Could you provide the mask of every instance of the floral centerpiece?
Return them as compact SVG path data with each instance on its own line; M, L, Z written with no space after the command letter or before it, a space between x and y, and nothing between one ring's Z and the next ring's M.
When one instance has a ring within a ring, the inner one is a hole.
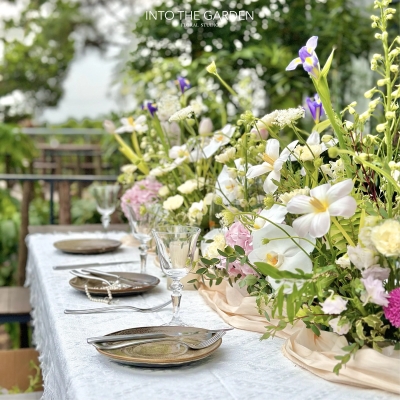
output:
M177 81L180 98L168 94L155 103L149 101L144 107L145 115L121 120L123 126L117 129L108 122L105 127L115 136L131 163L121 178L123 182L157 179L160 186L155 197L169 213L169 221L203 226L205 235L201 246L203 266L196 271L205 283L236 282L255 298L260 311L269 322L273 316L279 323L267 325L266 339L300 320L316 335L327 332L345 337L348 343L337 356L334 370L337 374L358 350L367 346L379 352L387 353L400 349L400 214L398 197L400 193L399 112L400 85L396 85L399 75L400 36L389 41L387 26L396 11L389 6L390 0L375 0L375 8L380 14L372 16L372 26L380 31L375 36L382 43L383 52L372 57L371 69L380 75L375 87L364 94L370 100L367 110L359 114L354 101L340 113L334 112L327 78L334 55L334 50L322 68L317 55L318 36L311 37L286 69L290 71L301 65L314 83L316 94L307 99L307 107L315 122L313 129L308 133L299 128L299 121L307 114L304 107L273 111L260 119L247 110L238 117L235 124L227 124L223 113L219 130L213 130L210 122L190 98L189 82L180 76ZM208 209L212 201L221 208L219 215L222 228L207 231ZM220 77L216 63L212 62L206 70L221 81L233 97L238 95ZM119 135L124 132L131 133L132 147Z

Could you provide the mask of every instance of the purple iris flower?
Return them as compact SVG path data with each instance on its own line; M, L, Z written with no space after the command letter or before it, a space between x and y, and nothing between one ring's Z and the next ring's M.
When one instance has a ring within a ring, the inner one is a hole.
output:
M190 88L191 86L189 81L185 78L181 76L178 76L177 79L177 84L179 84L180 89L182 93L182 95L185 91L185 90Z
M300 64L302 64L305 71L307 71L313 78L318 78L320 71L320 67L318 58L315 52L317 46L318 36L313 36L307 41L306 46L303 46L299 51L299 57L294 59L290 63L286 68L286 70L293 70Z
M149 102L145 102L143 106L142 104L142 109L144 110L148 110L152 117L154 116L154 114L158 109L155 103Z
M320 118L324 115L324 111L321 100L320 99L318 95L319 94L315 94L314 98L306 98L306 101L311 114L316 124L318 124L320 120Z

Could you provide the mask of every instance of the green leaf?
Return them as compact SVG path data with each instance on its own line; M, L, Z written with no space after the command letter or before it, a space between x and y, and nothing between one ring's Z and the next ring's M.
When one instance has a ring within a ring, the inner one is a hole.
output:
M316 132L320 133L326 129L331 125L331 123L329 119L326 120L319 123L314 126L313 131L318 131Z
M244 249L237 245L235 245L234 248L237 253L242 256L246 255L245 254L245 253Z
M261 336L260 340L264 340L269 338L271 337L271 333L269 332L267 332Z
M267 311L264 311L264 315L268 322L270 322L270 317Z
M317 326L313 324L312 326L311 324L311 330L318 336L320 336L320 331Z
M201 258L201 262L206 265L210 266L214 264L212 261L212 260L204 258Z
M365 340L367 339L365 335L364 334L362 322L363 321L359 320L356 323L356 332L358 336L360 339Z
M203 274L209 270L206 268L201 268L197 270L196 273L197 274Z
M335 49L334 47L324 66L321 72L321 76L323 77L327 77L329 71L332 63Z
M400 350L400 342L397 342L394 346L394 350Z

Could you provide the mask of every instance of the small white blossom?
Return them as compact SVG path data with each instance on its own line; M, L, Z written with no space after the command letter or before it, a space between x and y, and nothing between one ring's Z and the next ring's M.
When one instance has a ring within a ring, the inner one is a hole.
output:
M293 191L285 193L279 196L279 201L286 205L291 199L297 195L304 195L308 196L310 192L310 188L306 187L301 189L296 189Z
M169 119L174 113L178 111L181 107L178 97L173 95L166 95L162 97L161 98L157 103L158 110L157 113L158 116L161 121L165 121Z
M332 328L333 332L338 334L339 335L344 335L348 333L351 327L351 325L346 318L345 320L344 318L344 324L343 321L341 323L341 317L337 317L332 319L329 321L329 324Z
M185 194L189 194L198 189L202 189L204 186L205 180L202 176L197 179L192 179L188 180L178 187L177 189L180 193Z
M216 155L215 157L215 161L219 162L224 164L234 159L236 153L236 149L233 147L229 147L222 153L220 155Z
M282 129L287 126L290 125L296 121L301 118L304 118L305 114L305 110L303 107L299 106L298 108L291 108L283 110L276 110L277 113L274 120L274 125L278 125L280 129Z
M133 164L129 164L121 167L121 172L126 174L130 174L134 173L137 169L137 166Z
M207 214L208 209L203 200L199 201L201 202L194 202L191 206L188 211L188 217L190 222L194 224L200 224L202 219L203 219L203 216Z
M194 111L192 106L188 106L176 112L169 118L169 122L176 121L182 121L190 117L194 112Z

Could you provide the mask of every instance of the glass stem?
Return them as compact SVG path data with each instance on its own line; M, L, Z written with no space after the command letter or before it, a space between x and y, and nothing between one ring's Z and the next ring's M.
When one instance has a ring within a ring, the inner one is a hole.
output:
M180 312L180 306L182 294L183 285L180 283L179 279L173 278L173 281L170 287L172 289L171 300L172 298L173 314L171 324L181 325L182 323L179 316Z
M101 219L102 223L104 229L107 230L108 226L109 228L110 222L110 215L108 214L104 214L106 215L102 215Z
M140 253L141 273L144 274L146 273L146 269L147 259L148 248L147 244L141 244L139 247Z

